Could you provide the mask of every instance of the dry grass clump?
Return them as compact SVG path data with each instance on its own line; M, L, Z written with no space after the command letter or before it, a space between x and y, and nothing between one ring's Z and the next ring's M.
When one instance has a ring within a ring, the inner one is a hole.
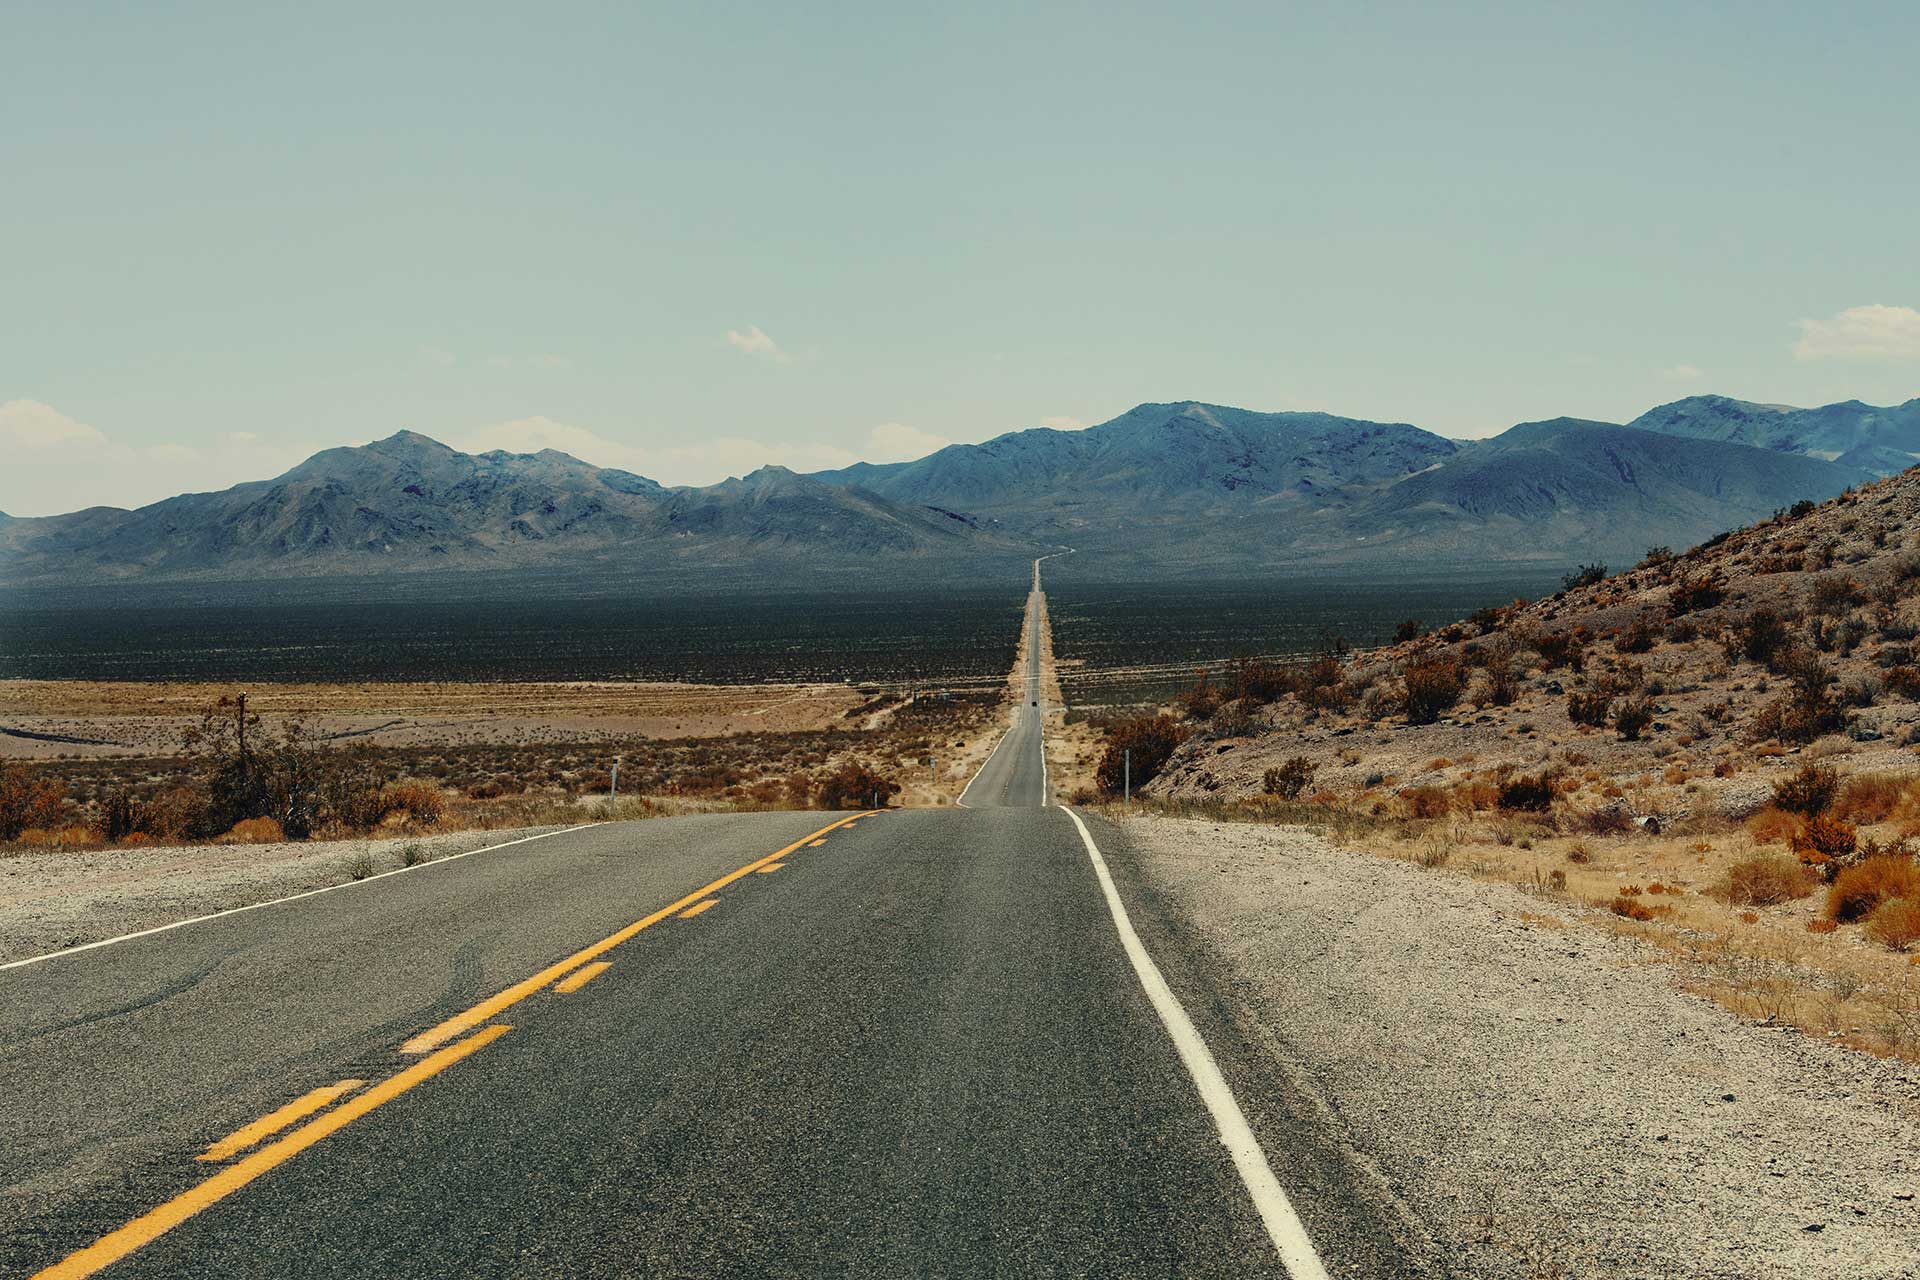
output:
M1739 861L1731 865L1709 893L1732 906L1771 906L1810 895L1819 879L1808 867L1779 855L1759 854Z
M1901 897L1885 902L1876 909L1866 923L1865 930L1870 937L1893 950L1905 951L1920 943L1920 897Z
M1827 912L1828 918L1843 923L1857 922L1870 916L1883 904L1896 899L1920 899L1920 863L1912 857L1899 854L1881 854L1867 857L1839 872L1829 890Z

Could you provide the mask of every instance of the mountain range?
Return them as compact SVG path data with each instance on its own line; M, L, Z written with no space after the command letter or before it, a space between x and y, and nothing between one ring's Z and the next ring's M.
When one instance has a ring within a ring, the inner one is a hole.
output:
M342 578L427 573L504 575L589 568L615 577L676 579L721 573L763 579L911 565L922 578L991 571L1040 551L1073 546L1079 567L1105 575L1255 575L1315 565L1426 572L1449 565L1554 564L1635 558L1651 544L1685 546L1804 498L1821 499L1920 457L1920 399L1887 410L1853 402L1805 410L1705 396L1659 406L1624 426L1566 418L1522 424L1486 441L1458 442L1412 426L1309 413L1262 413L1192 401L1144 405L1082 432L1038 428L942 449L918 460L801 475L773 466L708 487L673 487L556 452L466 454L408 430L364 446L325 450L278 477L211 493L181 495L134 511L100 507L48 518L0 518L0 583L23 585Z

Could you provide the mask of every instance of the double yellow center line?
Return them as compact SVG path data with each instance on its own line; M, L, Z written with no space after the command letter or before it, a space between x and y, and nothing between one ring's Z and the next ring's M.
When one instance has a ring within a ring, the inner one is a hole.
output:
M429 1055L363 1092L354 1093L364 1082L355 1079L317 1089L247 1125L209 1148L198 1159L221 1161L319 1111L323 1114L227 1167L169 1201L37 1274L32 1280L83 1280L140 1248L207 1207L510 1031L510 1026L495 1024L446 1047L441 1047L544 988L573 992L608 967L599 957L653 925L698 905L704 910L710 896L747 875L771 868L799 849L819 844L830 833L871 815L870 811L841 819L745 865L404 1042L402 1052ZM347 1100L330 1110L325 1109L344 1096Z

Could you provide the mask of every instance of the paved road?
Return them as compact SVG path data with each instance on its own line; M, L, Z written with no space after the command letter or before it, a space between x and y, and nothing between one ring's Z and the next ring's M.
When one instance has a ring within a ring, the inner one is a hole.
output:
M1044 599L1037 560L1026 608L1026 633L1037 641L1028 644L1024 662L1023 694L1015 707L1012 723L985 763L960 796L959 804L968 808L1044 806L1052 801L1043 747L1043 711L1041 704L1038 622Z
M1086 840L1062 808L987 807L881 813L725 815L594 826L0 973L0 1275L218 1276L1276 1276L1286 1274L1246 1176L1125 946ZM1264 1156L1334 1276L1414 1275L1400 1227L1305 1105L1239 1039L1201 962L1133 880L1123 833L1089 820L1140 935L1239 1100ZM243 1127L304 1098L312 1114L195 1159ZM1029 776L999 794L1035 795Z

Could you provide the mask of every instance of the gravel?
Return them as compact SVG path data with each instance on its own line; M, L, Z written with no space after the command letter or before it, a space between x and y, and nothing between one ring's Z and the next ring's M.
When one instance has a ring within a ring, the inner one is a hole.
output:
M1547 900L1335 847L1303 829L1141 817L1124 825L1139 873L1217 960L1231 1015L1278 1075L1319 1098L1357 1158L1477 1277L1920 1277L1920 1071L1742 1020L1675 987L1672 974L1638 944L1590 929Z
M390 871L403 865L409 845L428 861L562 828L537 827L398 838L18 853L0 857L0 964L231 908L257 903L355 879L355 870Z

